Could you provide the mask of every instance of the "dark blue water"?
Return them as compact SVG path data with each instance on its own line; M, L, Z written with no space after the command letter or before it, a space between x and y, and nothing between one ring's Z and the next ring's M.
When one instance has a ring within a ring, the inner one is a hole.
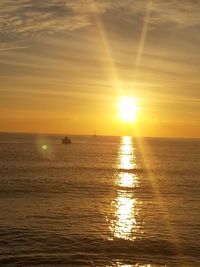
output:
M73 143L69 145L61 145L61 136L56 135L2 134L0 136L0 266L115 266L134 267L173 266L200 266L200 206L200 189L200 140L166 139L136 139L128 137L103 137L71 136Z

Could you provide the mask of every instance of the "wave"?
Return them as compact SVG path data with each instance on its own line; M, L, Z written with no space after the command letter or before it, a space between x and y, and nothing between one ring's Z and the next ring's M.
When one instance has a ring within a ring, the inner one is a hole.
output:
M149 238L142 238L132 241L120 239L115 239L111 240L102 238L86 237L81 237L77 234L70 237L62 235L56 234L50 231L30 230L19 228L21 229L1 229L0 240L0 265L3 266L65 266L117 266L115 265L107 265L116 263L118 261L135 266L139 266L138 263L147 264L154 264L154 266L180 266L181 261L190 259L190 263L198 261L197 256L199 252L198 247L195 247L188 243L182 248L182 255L174 242L163 239L157 239L153 237ZM6 239L6 244L1 241ZM7 247L7 252L5 251L5 247ZM199 265L190 265L194 267ZM190 266L189 264L182 266Z
M40 163L37 165L33 165L32 163L31 167L26 161L25 164L22 164L16 165L16 163L13 163L12 170L11 170L13 173L13 168L19 170L42 170L46 169L51 170L64 170L83 171L94 171L113 172L119 172L138 173L144 173L148 170L141 168L128 168L130 169L112 167L86 166L74 165L72 166L59 166L59 164L56 166L52 166L51 162L46 165L47 164L43 164L41 167ZM11 169L10 166L8 167L3 164L1 164L1 171L5 170L9 170ZM63 165L66 163L64 161Z

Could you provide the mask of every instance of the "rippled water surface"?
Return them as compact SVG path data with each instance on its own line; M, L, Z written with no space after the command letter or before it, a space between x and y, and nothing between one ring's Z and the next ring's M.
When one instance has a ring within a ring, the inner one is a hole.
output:
M164 139L144 139L136 140L130 137L103 137L71 136L72 145L61 145L61 135L2 134L0 136L0 266L122 266L126 267L181 266L200 266L200 210L199 206L200 170L200 140Z

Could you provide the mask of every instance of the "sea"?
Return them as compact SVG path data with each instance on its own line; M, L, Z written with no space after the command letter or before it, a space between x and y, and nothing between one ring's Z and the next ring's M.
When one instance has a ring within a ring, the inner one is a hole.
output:
M0 133L0 266L45 267L57 266L62 267L67 266L150 267L171 266L196 267L200 266L200 139L193 139L134 138L129 136L118 137L98 136L79 136L69 135L73 143L65 145L61 143L62 135L7 133Z

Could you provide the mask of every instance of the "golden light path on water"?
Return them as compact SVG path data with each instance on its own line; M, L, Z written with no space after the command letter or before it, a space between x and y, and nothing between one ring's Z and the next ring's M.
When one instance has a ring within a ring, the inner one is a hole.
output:
M127 264L122 264L118 263L117 267L154 267L150 264L137 264L133 265ZM165 267L167 266L162 266Z
M134 196L134 194L131 189L138 185L138 178L136 174L130 171L136 168L136 164L135 160L134 149L132 142L132 138L128 136L123 136L121 142L119 151L118 164L118 169L120 170L117 176L116 182L119 188L116 199L113 203L115 210L115 220L113 220L111 224L110 229L112 233L115 238L119 238L127 240L132 240L136 238L136 235L133 234L138 232L137 218L138 212L138 202Z

